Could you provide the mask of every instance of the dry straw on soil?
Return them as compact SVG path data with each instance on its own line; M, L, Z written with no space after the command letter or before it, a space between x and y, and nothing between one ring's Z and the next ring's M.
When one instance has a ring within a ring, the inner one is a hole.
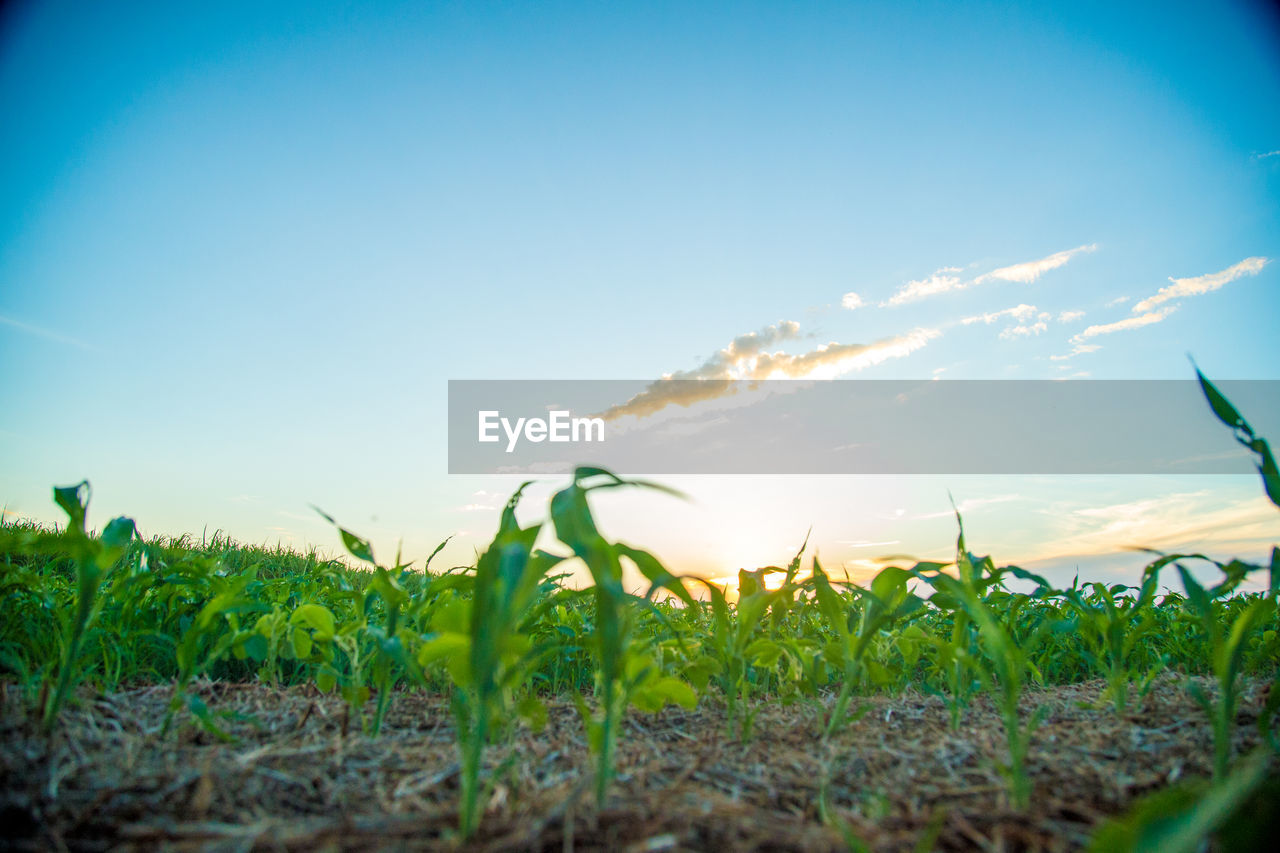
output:
M1052 713L1035 738L1028 764L1036 786L1031 808L1021 815L1008 809L992 759L1002 755L1004 740L997 714L980 699L953 733L942 701L914 694L870 699L866 715L824 744L817 709L811 705L762 704L754 740L744 745L726 736L723 711L705 700L699 710L628 716L610 805L598 813L589 796L590 761L577 714L567 701L552 701L549 727L539 734L518 731L510 746L489 751L495 783L480 830L467 850L844 850L841 824L875 850L913 850L922 841L939 849L1070 850L1082 847L1099 821L1124 809L1136 797L1186 775L1208 775L1213 751L1210 729L1179 678L1160 679L1141 707L1118 719L1109 710L1080 707L1099 700L1103 686L1099 681L1030 693L1025 705L1048 704ZM0 823L10 845L25 849L456 850L458 762L447 698L398 694L379 738L367 739L345 715L343 702L311 689L205 683L197 689L212 708L240 715L229 724L239 741L224 745L192 725L164 738L160 733L170 689L149 687L96 696L87 694L65 716L52 741L45 740L12 687L4 694L0 758ZM1237 721L1237 749L1251 747L1264 686L1248 683Z

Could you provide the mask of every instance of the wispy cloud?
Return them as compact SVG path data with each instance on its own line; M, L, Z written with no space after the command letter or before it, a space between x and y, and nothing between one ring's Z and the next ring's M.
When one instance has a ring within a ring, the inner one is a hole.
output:
M963 270L959 267L943 267L928 277L907 282L890 298L880 303L884 307L895 306L913 302L942 293L966 289L993 280L1000 280L1023 283L1034 282L1047 272L1065 265L1075 256L1096 250L1098 244L1088 244L1053 254L1043 258L1002 267L967 280L958 275Z
M1024 283L1034 282L1047 272L1065 265L1074 257L1080 254L1095 251L1098 244L1088 244L1053 254L1044 258L1000 268L977 277L972 283L980 284L993 279Z
M971 514L982 507L1022 500L1024 496L1014 493L982 498L971 498L960 501L955 508L911 516L912 520L927 520L946 517L954 518L956 509L962 515Z
M850 310L855 310L865 305L865 302L859 294L855 292L848 292L842 298L841 304L843 308Z
M1073 311L1063 311L1058 316L1058 322L1063 324L1073 322L1082 318L1085 316L1085 311L1075 310Z
M1014 307L964 318L959 322L963 325L971 325L977 323L991 324L1005 318L1016 321L1016 325L1011 325L1000 331L999 338L1003 340L1014 340L1018 338L1037 335L1047 330L1051 315L1045 312L1039 312L1034 305L1020 304ZM1027 323L1033 318L1037 320L1033 323Z
M20 321L0 313L0 323L28 334L56 342L73 346L90 352L96 348L83 341L37 326Z
M1171 285L1162 288L1154 295L1135 304L1131 310L1135 313L1147 312L1158 305L1172 300L1211 292L1219 289L1228 283L1244 276L1258 274L1269 261L1268 258L1257 256L1247 258L1223 270L1217 272L1189 278L1176 278L1170 277Z
M1243 546L1272 543L1277 533L1275 510L1265 498L1259 497L1228 504L1217 504L1211 491L1197 491L1095 507L1055 506L1042 510L1059 524L1058 539L1044 542L1039 555L1028 559L1113 553L1125 548L1139 546L1173 551L1191 548L1209 553L1238 550Z
M1111 308L1123 304L1129 301L1132 298L1128 296L1119 296L1107 302L1104 307Z
M1053 355L1049 358L1054 361L1066 361L1078 355L1092 353L1101 349L1101 345L1091 344L1076 344L1070 353L1061 355Z
M1161 322L1176 310L1176 306L1169 306L1142 315L1106 324L1092 325L1071 338L1072 344L1078 344L1087 339L1098 336L1139 328Z
M917 301L936 294L963 289L971 285L955 274L962 270L958 267L943 267L926 278L907 282L889 299L881 303L882 306L895 306Z
M1005 317L1020 321L1025 321L1036 315L1037 309L1034 305L1020 304L1017 306L994 312L985 313L964 318L960 321L962 325L969 325L981 322L989 325Z
M694 370L667 374L624 403L613 406L602 413L600 417L610 420L626 415L644 417L672 405L687 406L733 394L738 380L832 378L910 354L942 334L939 330L923 328L868 344L844 344L831 342L804 353L766 352L765 347L800 336L798 324L787 321L738 338Z
M1001 331L999 338L1003 340L1012 340L1022 337L1037 335L1047 330L1047 323L1043 321L1039 321L1029 325L1018 325L1009 327Z
M1253 159L1260 160L1280 156L1280 149L1278 149L1262 153L1259 153L1252 155Z

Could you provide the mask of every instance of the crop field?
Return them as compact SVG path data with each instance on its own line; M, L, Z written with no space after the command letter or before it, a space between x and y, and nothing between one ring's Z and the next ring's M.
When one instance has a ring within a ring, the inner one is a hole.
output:
M1077 582L1067 588L970 550L959 518L955 561L884 567L865 587L832 577L804 547L788 565L740 571L736 589L671 574L649 551L604 537L592 517L591 494L600 489L663 487L584 467L552 498L543 522L521 527L512 494L491 543L471 566L379 564L366 540L331 520L351 562L230 542L138 538L133 521L122 516L91 533L88 484L54 489L68 522L58 530L20 522L0 526L1 815L10 846L32 849L526 849L1135 850L1266 849L1280 822L1276 726L1280 548L1266 566L1194 553L1135 556L1135 586ZM1280 478L1270 448L1203 376L1209 406L1255 456L1267 496L1280 507ZM589 588L564 585L571 559L590 570ZM647 580L639 594L623 587L627 565ZM561 546L552 554L534 544L546 526Z

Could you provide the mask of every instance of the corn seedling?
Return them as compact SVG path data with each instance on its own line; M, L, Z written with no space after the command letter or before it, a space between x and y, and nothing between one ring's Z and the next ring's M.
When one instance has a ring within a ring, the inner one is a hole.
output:
M1044 579L1015 567L997 569L989 556L979 558L967 551L961 517L956 512L960 530L957 545L957 578L935 570L930 574L917 568L911 572L934 587L946 599L934 603L964 613L977 630L988 685L1000 711L1006 736L1009 763L997 765L1006 779L1011 804L1017 809L1025 809L1030 800L1031 782L1026 770L1025 760L1032 736L1045 717L1045 707L1038 707L1024 723L1019 714L1020 698L1028 676L1039 676L1033 658L1034 650L1052 624L1041 618L1030 635L1016 640L1012 630L1023 607L1031 601L1030 596L1012 596L1000 589L1003 575L1009 573L1021 579L1035 581L1043 598L1050 588Z
M86 533L85 526L90 490L87 480L75 486L54 488L55 501L68 514L69 522L65 534L67 549L76 561L76 591L74 612L67 614L59 613L62 622L61 653L57 668L56 682L43 708L42 724L46 733L50 733L69 692L78 679L78 667L83 641L99 608L98 590L103 576L117 561L137 532L133 520L122 516L109 522L100 539L95 539Z
M596 672L598 713L590 714L580 705L589 734L589 740L596 755L595 792L597 805L603 808L612 776L618 728L631 691L642 684L643 664L634 674L635 664L628 665L632 629L636 607L632 597L625 592L622 583L622 557L628 558L651 583L648 599L659 589L667 589L692 605L692 600L680 581L647 552L608 542L597 529L588 504L588 494L595 489L634 486L653 488L672 493L669 489L645 482L625 480L600 468L580 468L575 471L572 484L554 495L551 504L551 513L557 536L586 564L594 583L595 622L592 646L596 656ZM664 681L669 692L687 701L687 694Z
M1089 648L1091 656L1108 681L1108 694L1117 715L1123 714L1128 706L1129 689L1134 680L1132 668L1135 646L1155 630L1158 623L1151 606L1162 561L1147 566L1141 586L1136 589L1119 584L1110 586L1100 583L1088 584L1091 592L1082 594L1076 583L1062 594L1075 613L1079 630ZM1162 666L1162 661L1149 669L1138 685L1143 692Z
M877 574L869 588L855 590L849 599L838 595L815 557L813 568L813 581L818 605L829 625L835 631L836 639L827 644L825 652L828 659L842 674L841 687L824 731L824 736L829 737L847 722L848 705L855 689L867 672L865 657L870 643L882 631L888 631L895 623L922 608L922 601L909 590L908 582L914 577L910 571L895 567L887 567ZM879 677L872 680L885 684L887 678Z

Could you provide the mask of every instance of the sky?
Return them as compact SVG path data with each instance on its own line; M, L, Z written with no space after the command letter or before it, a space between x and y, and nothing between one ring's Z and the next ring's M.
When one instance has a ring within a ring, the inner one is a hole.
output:
M380 557L421 557L450 535L442 560L465 565L491 535L514 478L449 476L445 464L448 379L644 379L771 366L786 375L889 379L1187 379L1190 353L1212 378L1280 379L1280 21L1262 4L740 3L44 3L8 4L0 14L0 495L6 516L58 521L51 486L91 480L91 522L127 512L146 535L225 532L243 541L338 550L314 503L372 540ZM673 478L690 500L634 491L599 499L605 533L652 549L675 570L712 576L788 560L809 529L826 565L865 575L883 553L943 559L954 546L953 494L974 550L1065 576L1130 581L1144 562L1131 545L1259 557L1280 539L1280 522L1254 477L736 477ZM559 480L539 481L521 507L524 521L538 520Z

